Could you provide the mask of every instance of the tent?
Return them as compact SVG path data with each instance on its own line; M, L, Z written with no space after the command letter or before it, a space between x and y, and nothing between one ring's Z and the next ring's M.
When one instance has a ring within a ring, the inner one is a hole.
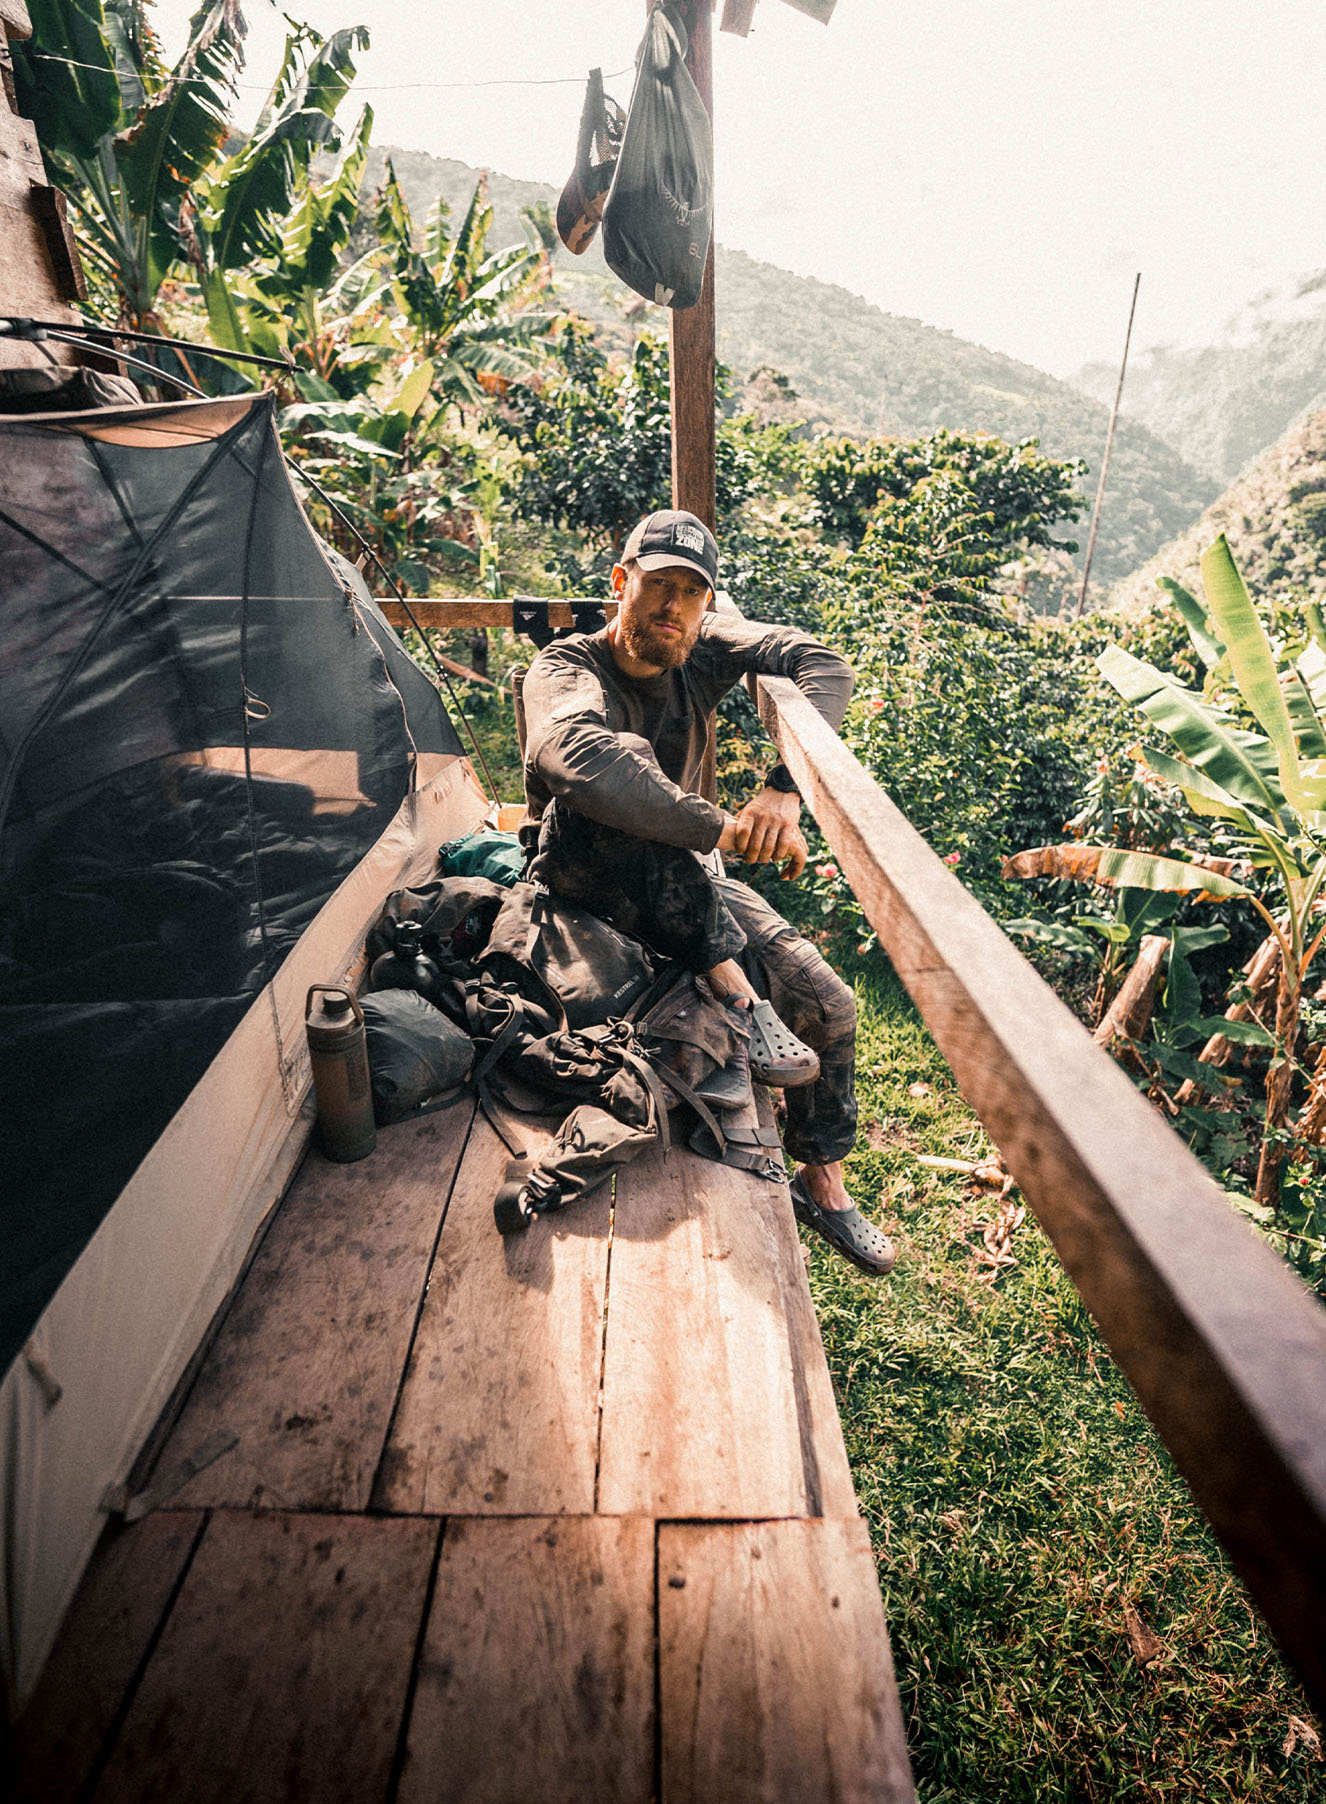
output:
M487 807L437 693L385 622L356 571L316 537L303 513L276 438L271 396L0 417L0 556L6 649L0 670L0 1075L3 1091L0 1299L0 1661L12 1709L29 1691L88 1556L149 1432L231 1284L307 1138L309 1075L302 1025L307 986L340 978L353 964L385 892L432 865L438 842L476 825Z

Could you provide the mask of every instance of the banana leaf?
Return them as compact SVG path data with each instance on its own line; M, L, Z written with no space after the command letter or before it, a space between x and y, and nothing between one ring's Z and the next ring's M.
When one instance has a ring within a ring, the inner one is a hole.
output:
M15 38L11 46L18 113L33 122L44 154L59 166L67 158L90 158L101 139L117 130L122 122L121 94L110 30L101 0L42 0L31 8L32 37L27 41Z
M1072 842L1024 850L1003 860L1000 874L1005 878L1048 877L1094 883L1101 853L1105 848Z
M1174 579L1163 576L1158 579L1158 585L1169 594L1185 623L1190 638L1200 660L1207 670L1215 669L1225 655L1226 648L1213 633L1207 614L1198 601Z
M1312 639L1295 662L1295 671L1307 688L1314 708L1320 714L1326 706L1326 649Z
M430 360L422 360L404 381L394 397L386 406L386 412L404 415L407 422L413 419L428 395L434 374L434 366Z
M1094 953L1095 947L1086 933L1079 929L1056 922L1027 918L1003 922L1005 933L1018 935L1053 947L1064 952L1084 956Z
M1326 807L1326 783L1304 781L1293 727L1270 643L1231 555L1225 534L1221 534L1202 556L1201 569L1213 620L1224 636L1237 688L1266 732L1275 750L1282 791L1293 808L1312 813Z
M1309 686L1299 669L1295 668L1286 677L1283 686L1284 700L1289 713L1301 761L1326 758L1326 734ZM1301 768L1306 776L1308 768L1307 762L1301 762Z
M1207 817L1227 819L1250 835L1280 839L1279 830L1245 807L1219 785L1195 767L1153 749L1142 749L1143 760L1154 773L1180 789L1194 812Z
M236 155L226 160L198 190L199 233L209 267L223 270L242 267L255 256L279 249L279 223L292 207L298 178L320 146L339 148L340 140L332 115L355 75L354 52L368 45L368 33L361 27L335 32L303 63L305 34L302 28L287 39L285 58L272 92L249 140Z
M1160 671L1116 646L1109 646L1097 658L1097 667L1108 682L1173 739L1185 757L1237 800L1268 811L1287 828L1291 828L1273 746L1264 737L1235 728L1227 714Z
M134 216L146 223L147 241L140 283L153 297L170 266L181 254L178 226L180 204L211 165L228 133L235 83L243 63L243 39L246 28L236 0L205 0L191 18L189 42L183 55L160 88L149 95L131 131L116 143L121 183Z
M336 275L339 259L349 241L358 215L358 202L374 117L372 108L366 106L330 178L320 185L306 179L296 203L282 223L279 269L264 282L264 289L274 300L293 299L306 288L324 294Z
M1245 885L1204 867L1153 854L1112 848L1101 848L1095 881L1107 886L1156 890L1170 893L1203 895L1215 901L1253 895Z
M1233 1044L1262 1048L1274 1048L1276 1041L1274 1033L1252 1019L1231 1020L1223 1017L1203 1019L1199 1024L1209 1037L1218 1033Z
M1201 985L1192 969L1187 956L1189 945L1184 942L1182 929L1172 925L1170 936L1170 952L1166 982L1162 995L1162 1005L1172 1027L1183 1027L1201 1015Z

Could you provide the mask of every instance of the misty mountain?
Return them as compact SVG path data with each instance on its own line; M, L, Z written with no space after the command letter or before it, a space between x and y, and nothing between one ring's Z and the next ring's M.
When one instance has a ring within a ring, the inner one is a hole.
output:
M1219 343L1200 348L1156 347L1130 359L1124 395L1127 412L1175 447L1192 466L1226 484L1307 409L1326 400L1326 271L1320 271L1258 297L1231 321ZM1072 379L1087 392L1104 401L1112 400L1118 367L1093 362Z
M738 403L760 398L762 371L775 370L791 380L798 413L815 428L859 435L919 436L941 428L992 433L1011 440L1034 436L1050 456L1084 459L1092 469L1081 485L1089 508L1107 429L1108 409L1084 392L1042 371L918 321L889 314L841 287L791 273L719 245L716 264L718 357L732 368ZM1218 492L1218 483L1189 464L1145 425L1125 417L1117 436L1093 572L1103 583L1127 574L1186 526ZM559 250L554 268L563 303L599 325L605 337L627 346L640 327L666 331L666 313L635 296L607 270L598 242L579 260ZM388 153L412 209L420 219L440 193L456 215L468 204L480 172L465 164L412 151L378 150L370 165L367 186L376 186ZM553 187L489 173L489 193L494 212L493 246L517 241L522 233L521 208L557 200ZM1076 532L1086 542L1086 510Z
M1224 531L1254 599L1320 599L1326 576L1326 408L1303 414L1278 440L1251 463L1191 527L1162 549L1141 569L1118 584L1110 595L1110 608L1129 609L1157 601L1156 577L1170 575L1199 596L1202 592L1199 563L1202 552Z

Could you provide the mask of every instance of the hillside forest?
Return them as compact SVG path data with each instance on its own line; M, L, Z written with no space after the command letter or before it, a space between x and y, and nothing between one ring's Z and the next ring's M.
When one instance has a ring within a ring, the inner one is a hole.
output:
M1261 426L1193 420L1169 443L1158 428L1184 410L1172 398L1121 432L1097 559L1115 594L1073 617L1105 407L1079 389L829 288L719 251L718 505L723 584L748 616L800 625L844 651L858 679L844 740L1209 1168L1235 1210L1312 1286L1326 1295L1326 567L1326 416L1260 384ZM321 36L293 22L270 96L247 137L231 128L245 35L236 0L202 0L183 57L167 65L143 0L73 0L33 11L34 38L13 48L18 97L76 225L89 287L87 319L283 361L280 372L191 351L155 351L145 394L274 388L287 459L317 530L404 595L599 594L631 523L671 498L666 320L616 287L600 261L568 268L544 189L373 146L373 111L354 96L362 28ZM885 1304L815 1250L811 1277L893 1627L918 1782L926 1799L1311 1798L1320 1775L1318 1730L1034 1222L990 1240L992 1152L921 1029L827 847L816 842L806 880L768 893L855 981L862 1006L863 1141L850 1173L863 1206L897 1234L904 1252ZM521 791L504 677L530 650L508 636L427 644L411 633L409 647L467 716L506 800ZM725 802L739 806L773 758L742 691L724 703L719 767Z

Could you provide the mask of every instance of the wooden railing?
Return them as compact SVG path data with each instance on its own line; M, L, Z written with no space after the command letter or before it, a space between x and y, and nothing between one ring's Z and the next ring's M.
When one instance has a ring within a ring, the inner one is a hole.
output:
M1205 1170L951 873L800 692L785 678L759 681L761 715L860 903L959 1083L1048 1235L1104 1338L1318 1708L1326 1707L1326 1313L1233 1209Z
M1205 1170L958 881L791 681L761 677L757 686L761 716L885 950L959 1083L1049 1237L1108 1345L1318 1709L1326 1711L1326 1312L1232 1208ZM512 602L412 603L424 626L511 624Z

